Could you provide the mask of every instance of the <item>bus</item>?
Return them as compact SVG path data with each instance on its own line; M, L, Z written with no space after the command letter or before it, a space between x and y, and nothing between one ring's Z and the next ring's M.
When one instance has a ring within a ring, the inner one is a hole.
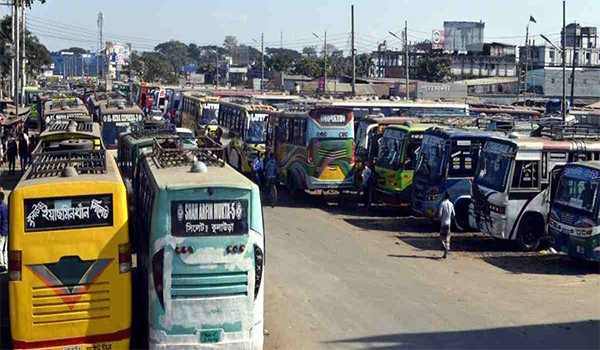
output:
M483 114L488 117L497 116L509 116L513 119L522 120L533 120L541 118L543 114L539 110L527 107L521 106L500 105L482 104L470 104L470 113L475 116L480 116Z
M156 137L160 137L179 138L176 132L176 128L174 124L160 123L153 124L145 123L143 125L135 128L131 132L119 134L118 149L117 160L122 176L126 182L132 183L134 178L134 170L136 169L138 159L141 154L152 150L153 140Z
M123 98L116 92L104 92L100 93L97 93L89 98L88 99L88 110L94 121L100 123L99 116L100 108L102 103L106 103L106 101L113 100L120 100Z
M354 127L353 112L348 109L327 107L313 109L303 112L286 112L270 114L267 129L267 145L269 154L273 153L277 163L277 170L278 182L285 183L292 194L305 190L336 190L340 191L353 188L354 184Z
M32 163L9 197L9 273L8 292L10 323L13 349L55 348L62 349L108 348L119 349L129 348L132 316L131 309L131 263L126 192L115 161L112 157L108 157L101 141L97 124L58 121L40 136L40 143L32 154Z
M133 126L141 125L143 118L143 114L140 108L136 105L123 100L110 100L100 105L99 118L102 128L102 136L107 149L115 150L118 146L118 137L119 133L128 131Z
M401 116L418 117L427 116L431 117L440 116L469 116L469 105L458 103L447 103L420 101L419 102L407 101L380 100L374 101L364 101L350 100L348 101L322 101L330 104L334 107L349 108L354 111L355 119L358 121L367 116L382 113L385 117L394 116Z
M87 109L80 99L72 97L74 98L53 99L45 102L42 111L42 117L40 120L40 131L43 132L50 125L56 121L61 120L67 120L92 121Z
M137 104L139 108L143 110L147 108L149 109L153 104L153 98L154 90L158 88L158 86L150 85L142 83L140 84L134 84L132 88L132 93L133 101Z
M367 161L372 160L377 161L378 143L384 132L389 126L403 124L408 121L413 122L417 122L418 118L394 117L384 117L382 113L378 115L368 116L355 123L355 174L354 179L356 188L360 187L362 180L362 171Z
M372 153L377 154L375 172L377 175L377 184L374 193L374 198L376 202L383 203L387 205L398 207L410 207L411 203L413 176L417 161L416 157L420 148L424 133L428 129L434 126L433 124L414 124L406 120L403 124L395 125L391 125L386 128L378 142L371 142Z
M585 162L566 164L560 173L558 179L552 183L551 187L557 189L552 194L548 231L550 238L557 250L577 259L600 262L600 221L599 216L600 162L596 161L587 161Z
M221 102L219 106L218 117L218 124L229 132L229 142L226 147L225 152L225 158L227 163L243 174L252 174L252 163L256 157L264 155L265 150L266 132L266 126L268 114L275 111L274 107L262 105L245 105L227 102Z
M176 116L178 121L180 117L183 121L194 122L199 126L208 126L214 130L218 127L218 121L220 97L206 96L200 96L188 93L183 96L183 106L179 116Z
M472 189L472 203L469 210L470 225L498 239L517 241L518 248L524 251L532 251L537 249L541 240L546 238L551 192L548 187L556 167L560 167L570 162L600 160L600 142L592 139L561 138L560 134L569 127L557 127L561 131L553 137L528 137L511 134L512 138L490 138L483 149L480 163L474 177Z
M165 148L155 139L152 152L141 155L136 172L135 204L137 234L140 238L141 265L143 280L140 284L139 302L147 314L139 317L147 319L148 349L182 346L198 348L229 348L262 349L264 337L264 288L265 238L260 193L257 186L222 160L222 148L199 149Z
M450 193L450 201L454 204L456 214L453 223L457 229L465 231L469 229L469 207L471 200L471 183L475 174L479 160L481 149L492 133L477 131L467 131L455 129L444 129L436 127L425 131L421 147L417 157L417 162L413 184L412 203L413 210L416 214L435 221L439 221L439 207L443 199L445 191Z

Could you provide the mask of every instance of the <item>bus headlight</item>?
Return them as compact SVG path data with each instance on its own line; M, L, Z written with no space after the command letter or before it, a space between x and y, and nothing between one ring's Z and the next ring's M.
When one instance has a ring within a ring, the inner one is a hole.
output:
M488 205L488 209L493 212L500 214L505 214L505 208L504 206L500 206L489 204Z
M156 253L152 258L152 272L155 289L159 301L164 311L164 303L163 280L163 276L164 254L164 248Z
M118 246L119 252L119 272L122 273L126 273L131 271L131 260L132 262L130 245L131 244L127 243L125 244L121 244Z
M22 266L22 251L18 250L9 250L8 255L8 265L9 281L21 281L22 272L21 274Z
M436 202L441 200L442 198L442 196L440 195L430 195L426 196L426 201Z

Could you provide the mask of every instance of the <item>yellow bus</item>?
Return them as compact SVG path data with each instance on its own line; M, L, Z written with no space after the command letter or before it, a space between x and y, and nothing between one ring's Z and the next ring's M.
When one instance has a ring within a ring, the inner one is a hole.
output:
M102 143L97 124L70 122L62 134L58 129L61 123L56 121L40 139L40 143L32 155L32 164L9 197L9 310L13 349L77 349L100 348L129 349L131 329L131 261L126 190L113 157L108 156Z
M266 126L269 113L276 111L274 107L263 105L256 105L240 104L225 102L221 102L218 114L218 123L228 131L229 137L229 142L226 147L225 152L225 158L227 163L243 174L250 174L252 171L252 163L256 157L264 155L266 138Z

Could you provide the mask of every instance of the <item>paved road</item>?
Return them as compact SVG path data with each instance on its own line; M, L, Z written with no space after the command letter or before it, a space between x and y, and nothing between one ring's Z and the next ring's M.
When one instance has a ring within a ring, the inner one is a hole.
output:
M322 349L490 348L600 348L600 278L598 265L572 264L567 257L559 255L523 254L511 252L512 246L500 245L482 235L459 235L455 240L454 251L447 260L440 260L439 244L431 226L421 220L396 218L388 209L370 216L363 210L352 209L342 210L318 197L309 197L303 200L304 206L291 206L287 203L273 209L265 207L264 211L267 230L266 301L266 349Z

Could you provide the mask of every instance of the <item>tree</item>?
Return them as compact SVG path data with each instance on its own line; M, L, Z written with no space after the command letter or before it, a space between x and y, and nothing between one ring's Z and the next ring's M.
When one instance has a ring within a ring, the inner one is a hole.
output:
M23 3L30 9L34 2L40 2L42 4L46 3L47 0L23 0Z
M326 47L328 57L329 56L333 54L334 52L338 51L337 47L335 45L331 44L327 44ZM321 55L323 55L323 49L321 49Z
M310 77L314 78L319 76L323 66L320 66L318 60L314 57L303 57L297 61L294 67L293 73Z
M374 66L374 64L371 59L371 56L368 54L360 54L356 56L356 74L357 76L368 77L370 69Z
M280 72L289 73L291 69L294 65L294 60L289 56L277 56L273 57L269 57L265 62L265 68Z
M317 52L314 46L307 46L302 49L302 54L307 57L315 57L317 56Z
M39 39L27 30L25 39L26 47L26 57L28 61L26 68L28 75L35 75L40 72L43 65L51 64L51 61L50 53L44 45L39 42ZM5 16L0 22L0 66L1 64L2 77L10 77L11 63L10 55L5 50L5 44L10 44L12 23L11 16Z
M170 64L164 56L158 52L144 52L140 54L135 52L131 55L129 68L131 72L140 77L143 81L150 82L161 82L172 83L177 81L177 76L171 72Z
M277 56L286 56L290 58L295 61L300 59L303 55L299 52L294 50L282 48L271 48L267 47L265 50L266 55L267 55L273 58Z
M233 49L238 46L238 41L236 37L234 36L229 35L225 37L223 44L223 46L226 52L231 55Z
M189 47L184 43L175 40L171 40L171 41L159 44L153 49L159 53L169 62L171 66L171 70L175 75L179 76L182 72L184 67L189 61Z
M441 82L446 80L450 77L451 73L451 66L452 62L450 56L446 55L425 55L419 60L416 75L418 79L435 82Z

